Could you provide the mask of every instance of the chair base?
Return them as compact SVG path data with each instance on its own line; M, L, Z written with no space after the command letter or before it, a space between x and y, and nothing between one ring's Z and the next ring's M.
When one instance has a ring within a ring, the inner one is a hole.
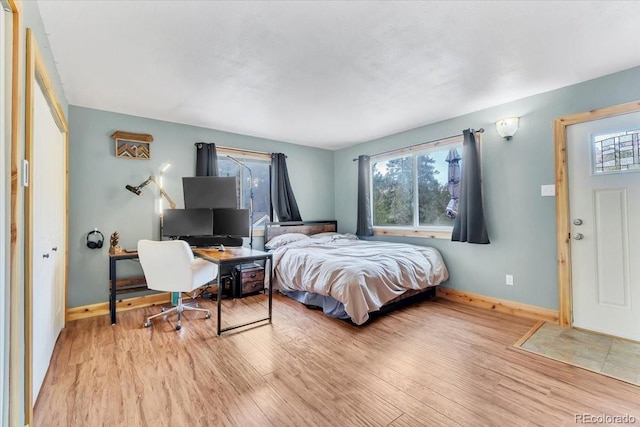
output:
M177 313L178 317L178 322L175 328L178 332L181 328L181 323L182 315L183 311L198 311L206 313L205 318L208 319L211 317L211 313L209 309L207 309L196 307L183 303L181 293L179 296L177 305L168 309L162 308L161 312L148 317L145 323L142 325L147 328L151 326L152 324L151 320L158 317L163 316L174 313Z

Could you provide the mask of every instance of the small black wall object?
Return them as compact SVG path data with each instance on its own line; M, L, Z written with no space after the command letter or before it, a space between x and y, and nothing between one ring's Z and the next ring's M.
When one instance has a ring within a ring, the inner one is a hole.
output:
M87 234L87 239L86 237L87 242L86 244L88 248L93 249L95 249L102 248L104 240L104 236L99 230L95 229L93 230ZM91 236L94 235L96 236Z

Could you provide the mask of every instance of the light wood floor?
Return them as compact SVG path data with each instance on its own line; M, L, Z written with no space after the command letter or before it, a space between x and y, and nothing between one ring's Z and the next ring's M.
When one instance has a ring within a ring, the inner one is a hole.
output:
M173 330L175 318L158 319L150 329L142 328L143 316L157 312L157 307L118 313L118 325L111 326L106 316L70 322L61 335L35 409L35 426L357 426L500 425L575 425L575 414L633 415L640 421L640 388L511 347L535 322L439 299L424 301L381 317L361 328L327 317L282 296L274 296L274 324L215 337L215 311L210 321L189 312L180 332ZM222 318L235 321L251 314L260 316L263 302L246 299L225 302ZM215 310L214 302L203 302Z

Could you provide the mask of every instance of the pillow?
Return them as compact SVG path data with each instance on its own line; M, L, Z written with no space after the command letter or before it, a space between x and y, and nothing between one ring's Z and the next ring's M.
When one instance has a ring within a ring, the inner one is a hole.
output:
M317 233L312 235L311 238L318 238L330 236L334 236L340 234L337 232L320 232L322 233Z
M321 232L323 233L318 233L311 236L311 238L318 238L318 239L326 237L331 237L332 239L330 240L340 239L355 240L359 240L357 236L355 234L349 233L342 234L337 232Z
M301 233L286 233L275 237L265 244L265 249L276 249L291 243L302 240L309 239L309 236L305 235Z

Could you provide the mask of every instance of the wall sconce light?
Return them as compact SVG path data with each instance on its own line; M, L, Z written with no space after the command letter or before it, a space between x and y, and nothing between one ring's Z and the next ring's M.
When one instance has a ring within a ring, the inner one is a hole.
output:
M500 136L505 138L506 140L510 140L513 135L517 132L518 128L519 118L517 117L509 117L511 118L506 118L496 121L496 128L497 132Z

